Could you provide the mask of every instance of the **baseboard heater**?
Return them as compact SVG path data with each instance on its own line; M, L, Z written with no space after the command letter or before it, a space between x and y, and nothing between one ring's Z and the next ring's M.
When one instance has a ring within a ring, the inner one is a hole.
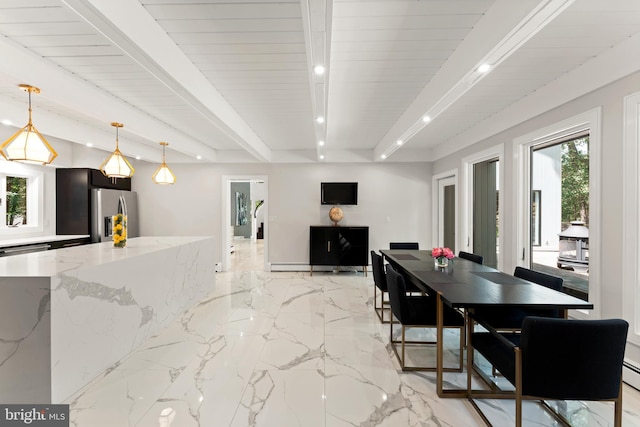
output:
M623 381L627 384L636 389L640 390L640 367L636 363L625 360L623 363Z
M291 272L309 272L310 268L309 264L299 263L272 263L270 271ZM346 271L363 272L363 266L342 266L338 267L330 266L323 266L313 265L313 271L316 272L324 271L325 272L331 272L339 269L339 271Z

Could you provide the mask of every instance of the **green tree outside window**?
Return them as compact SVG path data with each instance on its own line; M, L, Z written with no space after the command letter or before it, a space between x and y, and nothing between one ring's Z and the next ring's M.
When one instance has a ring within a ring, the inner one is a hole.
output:
M6 176L6 196L7 200L6 211L6 225L10 227L27 224L27 178Z
M589 222L589 137L587 136L563 143L561 149L561 163L562 171L561 175L562 187L562 222L567 225L572 221L584 221L588 226Z

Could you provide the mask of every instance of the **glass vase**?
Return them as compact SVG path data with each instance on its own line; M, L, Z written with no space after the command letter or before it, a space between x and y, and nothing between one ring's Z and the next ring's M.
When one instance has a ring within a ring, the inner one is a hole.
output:
M435 260L434 261L436 269L443 269L447 267L449 263L449 259L445 257L437 257L433 259Z
M119 203L118 213L112 217L112 230L113 246L116 248L122 248L126 247L127 241L127 219L126 208L123 203Z

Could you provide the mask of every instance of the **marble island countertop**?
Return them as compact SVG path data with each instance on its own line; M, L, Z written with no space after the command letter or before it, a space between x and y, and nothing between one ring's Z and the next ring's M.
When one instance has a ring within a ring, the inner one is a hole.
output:
M50 277L73 270L93 267L151 253L165 249L184 245L194 242L211 238L210 236L184 237L141 237L128 239L126 248L114 248L112 242L105 242L39 252L30 253L0 258L0 277Z
M2 359L0 366L0 403L61 403L98 376L110 371L131 352L211 292L215 288L214 237L141 237L128 239L127 248L114 248L112 241L9 256L0 258L0 352Z

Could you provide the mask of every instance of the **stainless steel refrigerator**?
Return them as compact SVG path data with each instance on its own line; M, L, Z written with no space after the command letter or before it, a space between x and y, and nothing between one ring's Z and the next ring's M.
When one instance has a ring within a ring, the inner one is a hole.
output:
M126 212L127 218L127 236L130 238L139 237L138 211L137 196L136 192L108 189L95 188L91 190L91 241L93 243L112 240L112 217L120 212Z

